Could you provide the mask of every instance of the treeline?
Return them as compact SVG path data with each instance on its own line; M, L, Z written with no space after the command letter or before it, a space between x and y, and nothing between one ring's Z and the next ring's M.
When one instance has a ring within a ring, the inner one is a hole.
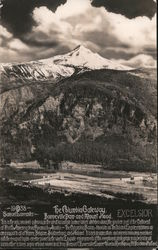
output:
M145 200L145 196L144 198L143 194L134 192L129 192L125 193L119 192L115 192L107 190L102 190L102 193L114 196L117 198L125 199L130 200L141 201Z
M49 159L55 162L68 161L69 161L88 164L92 163L95 164L99 163L106 164L110 164L112 158L116 156L118 154L113 151L111 147L107 147L107 145L98 143L90 142L86 141L88 142L82 143L84 142L78 142L74 144L70 144L62 143L64 144L59 144L55 147L48 147L47 149L46 145L39 145L35 153L35 155L36 159L40 161L43 159Z
M51 167L50 161L57 164L63 161L69 161L77 163L88 164L101 164L104 168L112 170L134 171L138 171L142 172L146 171L150 171L155 172L155 166L147 162L140 161L139 159L132 160L132 148L128 148L122 147L115 149L110 145L105 144L105 143L90 141L85 140L84 142L77 142L74 144L61 143L55 146L48 147L45 145L39 145L34 154L35 159L39 162L42 167L47 167L47 166Z

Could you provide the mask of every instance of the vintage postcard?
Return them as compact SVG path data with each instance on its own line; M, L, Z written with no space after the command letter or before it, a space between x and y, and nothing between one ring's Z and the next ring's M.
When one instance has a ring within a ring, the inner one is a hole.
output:
M0 0L0 7L0 250L7 250L39 250L64 250L75 249L92 250L96 249L107 250L156 250L158 242L157 173L157 103L156 46L156 0Z

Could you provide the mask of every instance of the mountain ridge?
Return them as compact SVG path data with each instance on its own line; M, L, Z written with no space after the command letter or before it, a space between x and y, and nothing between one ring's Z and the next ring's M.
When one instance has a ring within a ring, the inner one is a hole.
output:
M148 69L119 70L103 68L99 69L88 69L86 66L83 71L74 66L73 74L71 66L70 74L59 78L48 77L24 81L18 78L10 81L10 70L8 73L8 81L2 79L0 84L2 92L1 95L0 117L1 140L1 160L22 161L51 159L58 162L62 160L68 160L76 162L96 163L100 163L109 168L122 168L136 170L143 170L148 171L155 168L156 152L156 79L155 69ZM73 56L69 54L67 58ZM59 68L64 66L59 64ZM77 50L75 50L75 59L76 55ZM61 59L65 61L65 57Z
M130 68L115 63L102 57L98 53L94 53L82 46L79 46L70 52L63 55L56 56L46 59L44 59L22 63L1 63L0 65L1 83L9 81L13 82L17 80L26 81L38 80L43 81L49 78L52 80L57 81L70 76L70 75L74 74L76 69L80 72L97 69L104 68L123 70L129 70Z

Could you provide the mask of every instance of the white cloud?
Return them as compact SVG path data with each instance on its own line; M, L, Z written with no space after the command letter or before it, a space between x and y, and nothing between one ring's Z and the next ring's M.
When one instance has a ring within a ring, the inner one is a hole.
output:
M0 27L0 45L1 47L6 46L7 41L11 40L13 36L12 35L10 32L8 32L6 28L4 28L1 24Z
M0 61L2 62L6 62L11 61L9 62L16 61L20 58L21 60L25 60L25 57L29 58L26 56L26 52L29 52L30 50L28 46L26 45L19 39L14 38L12 34L4 27L1 24L0 27Z
M115 14L107 12L103 7L101 12L105 13L105 17L108 20L112 27L111 31L113 35L114 35L123 43L130 45L130 46L135 48L135 47L139 48L147 46L150 46L155 47L156 43L156 15L150 20L149 18L145 17L138 17L133 19L129 19L123 16L124 15Z
M37 24L37 26L34 26L32 31L31 36L37 37L41 36L53 41L57 41L62 44L66 44L72 50L76 45L81 44L85 45L90 44L97 48L97 44L94 46L95 42L90 40L85 37L85 33L97 30L102 32L102 25L100 25L103 20L100 14L100 10L92 7L90 1L91 0L80 0L76 1L72 0L67 0L66 4L62 5L58 7L55 13L54 13L45 6L34 9L33 13L33 17Z
M155 58L154 60L152 56L144 54L142 54L135 56L128 60L115 60L115 61L124 65L133 67L137 68L141 67L152 68L156 68L156 62Z
M91 21L89 20L88 22L89 17L88 19L87 17L87 22L88 20L87 24L86 25L82 25L84 24L82 23L77 24L75 28L75 32L76 34L80 34L88 32L92 32L96 30L98 31L102 31L102 19L101 15L100 15L96 13L95 12L95 16L92 15L92 12L91 14Z
M146 17L138 17L133 19L129 19L122 15L112 13L107 11L104 7L100 8L95 8L91 6L90 0L80 0L76 1L72 0L67 0L66 4L59 6L54 15L60 20L64 20L73 26L75 35L81 37L83 33L95 31L100 31L105 34L111 32L111 35L115 36L121 43L126 44L135 49L136 48L140 49L140 48L149 46L156 47L156 14L151 20ZM79 16L81 16L82 20L80 19L74 28L75 19ZM68 19L71 17L71 20ZM106 40L106 36L104 39Z
M29 50L28 46L24 44L21 40L17 39L13 39L8 45L10 49L20 51L26 50L24 51Z
M1 62L8 62L8 58L10 62L11 60L12 62L12 58L14 60L15 59L16 61L16 52L7 48L0 47Z
M45 33L49 34L49 32L53 31L59 33L67 34L67 33L71 32L72 27L71 26L68 22L63 21L55 14L50 10L47 7L43 6L44 7L35 8L33 12L33 17L36 22L37 22L38 26L35 26L33 29L33 31L41 31Z
M64 19L69 17L76 16L82 14L84 14L90 7L91 9L91 4L89 0L76 0L78 1L71 0L67 0L66 4L62 5L58 7L55 14L56 14L59 19Z
M0 26L0 37L8 38L6 39L12 38L12 34L9 32L8 32L6 28L1 25Z

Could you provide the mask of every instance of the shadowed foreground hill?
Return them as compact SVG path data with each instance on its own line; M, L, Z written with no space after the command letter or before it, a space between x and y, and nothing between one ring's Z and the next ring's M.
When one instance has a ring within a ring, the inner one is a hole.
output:
M2 161L5 159L9 160L27 161L35 158L42 162L42 159L51 159L57 162L64 160L86 163L100 163L109 168L114 169L120 169L148 171L155 169L156 149L156 69L141 69L125 71L106 69L96 69L78 73L74 73L70 76L55 82L50 79L46 80L33 80L26 84L19 85L17 79L14 85L8 85L1 95L1 145Z

